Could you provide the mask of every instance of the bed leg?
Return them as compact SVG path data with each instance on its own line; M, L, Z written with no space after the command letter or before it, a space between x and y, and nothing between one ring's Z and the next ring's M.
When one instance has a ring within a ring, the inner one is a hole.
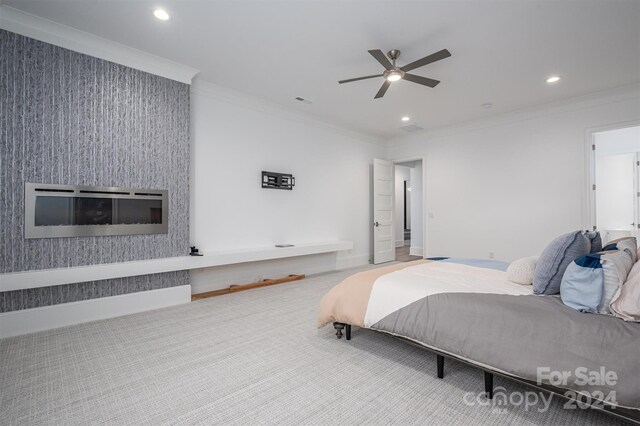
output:
M336 331L336 337L339 339L341 339L343 335L342 331L345 327L345 325L344 323L334 322L333 324L334 328Z
M444 357L441 355L437 354L436 356L437 360L437 377L440 379L442 379L444 375Z
M350 324L346 324L345 327L346 335L346 339L347 341L351 340L351 326Z
M493 374L486 371L484 371L485 392L488 399L492 399L493 397Z

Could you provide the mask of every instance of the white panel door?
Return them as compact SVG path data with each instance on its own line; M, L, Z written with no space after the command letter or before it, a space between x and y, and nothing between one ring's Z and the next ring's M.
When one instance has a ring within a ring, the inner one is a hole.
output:
M633 164L634 184L632 198L633 198L634 214L634 221L632 224L632 229L631 235L636 237L637 240L640 241L640 152L636 152L633 160Z
M601 232L604 243L625 236L631 236L636 234L636 213L638 200L636 187L637 159L636 153L614 154L606 154L600 155L596 153L596 219L597 229Z
M395 244L393 220L393 211L394 207L393 202L394 166L392 162L379 159L374 159L373 176L373 205L374 213L373 217L374 235L374 264L378 264L395 260Z

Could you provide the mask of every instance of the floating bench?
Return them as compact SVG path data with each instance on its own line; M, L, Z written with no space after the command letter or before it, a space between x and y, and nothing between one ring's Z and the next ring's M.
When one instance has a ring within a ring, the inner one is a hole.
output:
M218 266L276 259L349 250L353 249L353 241L335 241L329 242L300 244L292 247L278 248L274 247L208 252L201 256L185 256L137 261L81 266L75 267L17 272L0 274L0 292L84 282L185 270L197 269Z

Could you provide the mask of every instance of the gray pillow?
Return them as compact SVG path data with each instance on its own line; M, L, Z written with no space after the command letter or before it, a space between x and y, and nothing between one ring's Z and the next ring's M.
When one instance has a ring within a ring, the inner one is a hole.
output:
M592 253L596 253L602 251L603 246L601 237L599 232L597 231L585 231L585 235L590 239L591 248L590 251Z
M560 287L563 275L568 266L577 259L591 252L591 240L581 231L577 231L564 234L553 240L544 250L540 256L534 272L533 285L533 293L538 294L558 294L560 291Z

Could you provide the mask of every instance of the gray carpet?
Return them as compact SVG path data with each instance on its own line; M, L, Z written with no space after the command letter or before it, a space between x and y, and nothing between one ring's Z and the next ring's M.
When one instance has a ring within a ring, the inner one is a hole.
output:
M444 381L435 378L435 355L379 333L355 328L351 342L335 340L332 327L315 330L315 315L319 299L329 289L354 270L314 276L297 282L208 299L186 305L23 336L0 341L0 421L3 425L48 424L338 424L419 424L432 423L489 425L504 424L620 424L617 420L592 410L564 410L559 399L555 397L548 412L537 412L542 405L525 410L523 406L486 406L465 404L464 397L468 392L480 393L483 388L482 372L463 364L447 361ZM531 391L511 381L496 378L495 386L503 386L509 391Z

